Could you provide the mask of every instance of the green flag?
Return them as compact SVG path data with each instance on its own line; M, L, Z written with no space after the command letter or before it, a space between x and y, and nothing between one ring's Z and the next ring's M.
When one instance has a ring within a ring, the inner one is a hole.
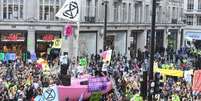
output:
M79 61L80 66L82 66L86 67L87 65L87 59L85 58L81 58Z
M4 53L0 53L0 61L3 61L5 56Z

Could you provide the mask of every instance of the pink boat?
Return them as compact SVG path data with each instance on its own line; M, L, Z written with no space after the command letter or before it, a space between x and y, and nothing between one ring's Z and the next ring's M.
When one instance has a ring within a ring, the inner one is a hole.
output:
M60 101L65 101L68 97L70 101L78 101L78 99L79 99L82 94L84 99L88 99L91 95L92 93L89 88L89 85L81 85L80 82L86 81L90 82L89 79L90 78L92 77L84 77L82 78L72 78L71 81L71 86L58 86L59 100ZM101 89L102 94L105 94L109 92L112 88L112 83L109 79L106 83L105 81L105 87L102 91ZM100 77L106 79L108 78L106 77ZM97 79L93 77L92 79ZM95 82L94 85L96 85Z

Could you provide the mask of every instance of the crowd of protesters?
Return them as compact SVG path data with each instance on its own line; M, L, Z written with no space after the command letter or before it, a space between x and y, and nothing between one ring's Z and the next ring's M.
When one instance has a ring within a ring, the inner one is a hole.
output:
M110 63L108 60L105 64L102 58L99 54L88 56L86 56L88 65L85 67L80 66L79 61L79 57L77 61L76 58L69 58L67 53L62 56L56 57L54 61L48 62L51 70L46 74L41 69L37 67L36 63L32 62L30 63L21 61L19 58L15 61L7 62L8 63L1 62L0 67L1 67L0 72L0 101L32 101L37 95L41 95L43 91L43 87L47 87L50 85L60 85L61 83L58 74L61 72L55 72L51 71L59 68L63 72L68 72L73 77L78 77L86 73L94 76L98 75L107 76L113 81L114 85L113 89L109 94L103 95L102 100L105 101L116 101L116 100L129 101L141 101L148 98L142 96L142 88L148 85L143 85L141 82L142 77L141 72L149 70L149 52L146 46L144 51L138 50L138 56L129 59L125 56L113 52L112 57ZM162 88L161 93L160 91L158 100L171 101L169 100L178 101L188 101L194 99L199 100L200 98L199 94L194 94L191 88L193 84L186 82L183 78L173 77L165 77ZM178 69L181 69L181 65L177 65L179 62L180 64L184 63L184 59L189 59L183 56L182 50L180 50L177 55L173 55L176 62L173 62L172 56L164 56L164 54L159 51L155 53L155 58L159 63L159 65L166 63L169 59L168 63L173 63L179 67ZM67 69L59 66L64 65L68 63ZM68 61L66 62L60 58L62 57L66 57ZM168 57L167 59L164 57Z

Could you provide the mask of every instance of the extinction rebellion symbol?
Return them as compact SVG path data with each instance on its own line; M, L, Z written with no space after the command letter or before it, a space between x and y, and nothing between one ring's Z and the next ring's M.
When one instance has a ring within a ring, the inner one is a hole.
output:
M44 94L43 92L43 95L45 99L45 100L50 101L51 101L55 100L56 96L56 94L54 90L50 88L46 90Z
M78 5L77 2L71 1L73 2L70 2L67 6L66 4L65 9L67 9L67 10L63 12L63 14L66 18L67 17L71 19L74 19L77 15L79 11Z

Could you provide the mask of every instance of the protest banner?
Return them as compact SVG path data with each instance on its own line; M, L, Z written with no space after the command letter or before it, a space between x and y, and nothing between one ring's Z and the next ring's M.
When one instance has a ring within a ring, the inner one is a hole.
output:
M4 53L0 53L0 61L4 61L5 55Z
M193 81L192 90L195 92L201 92L201 85L200 87L201 83L201 70L196 70L195 72L194 70Z
M53 44L52 48L61 48L62 44L62 39L55 39L54 41L53 39Z
M88 86L88 91L91 92L103 91L103 90L107 89L107 83L108 81L106 77L99 77L97 78L89 78L88 83L89 81Z
M166 75L170 76L183 77L184 72L180 70L168 69L166 69L154 68L154 72L158 72L162 74L163 75L165 75L168 76Z
M16 60L16 53L6 53L5 55L5 59L6 61L13 60L13 61Z

